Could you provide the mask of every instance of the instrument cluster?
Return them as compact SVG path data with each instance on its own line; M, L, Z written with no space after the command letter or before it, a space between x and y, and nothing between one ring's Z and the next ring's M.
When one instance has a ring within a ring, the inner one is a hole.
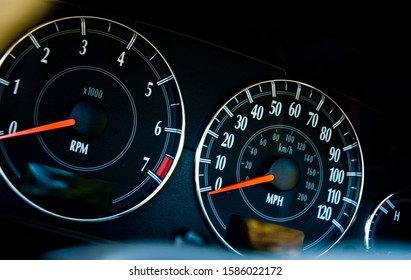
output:
M409 90L406 80L409 54L401 52L405 43L387 32L374 33L378 26L359 25L355 19L325 18L321 23L309 21L309 14L271 13L241 9L240 20L234 24L221 9L213 18L205 7L203 15L180 12L160 18L153 10L132 12L124 6L111 9L91 2L51 1L52 11L19 33L16 40L0 56L0 217L4 225L3 240L25 246L26 256L3 250L2 258L101 258L76 246L113 246L111 250L122 252L124 243L136 247L137 255L124 254L124 258L144 258L143 245L163 244L177 251L179 241L194 247L183 257L196 258L198 249L205 249L207 258L226 256L244 258L410 258L411 189L407 177L410 153L405 131L409 118L404 100ZM34 245L26 238L29 233L38 242ZM156 251L159 257L167 251L161 249Z

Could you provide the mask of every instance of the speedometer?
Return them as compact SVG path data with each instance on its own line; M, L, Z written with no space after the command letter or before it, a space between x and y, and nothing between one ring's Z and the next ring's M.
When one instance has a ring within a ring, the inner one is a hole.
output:
M360 142L348 117L338 105L325 93L307 84L290 80L269 80L254 84L238 92L220 108L210 121L204 132L196 152L195 172L197 196L204 215L210 227L221 243L239 254L244 254L250 251L269 252L284 254L300 254L309 252L320 255L329 250L345 233L354 220L358 209L363 187L364 169Z

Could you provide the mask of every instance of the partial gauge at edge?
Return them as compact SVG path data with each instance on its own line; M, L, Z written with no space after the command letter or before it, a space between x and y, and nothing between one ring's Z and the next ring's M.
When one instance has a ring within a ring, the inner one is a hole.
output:
M53 20L31 30L10 48L0 62L0 172L6 182L24 201L46 213L60 218L81 221L101 221L118 217L138 208L147 202L163 187L175 168L182 150L185 126L184 107L178 83L172 69L157 48L141 34L127 26L109 19L90 16L75 16Z
M400 256L409 258L411 255L411 231L410 227L411 219L411 190L402 190L391 194L382 200L370 215L366 222L365 227L364 243L367 251L373 254L381 256L392 256L390 257Z
M289 255L310 253L319 256L329 250L345 233L355 219L363 188L364 169L363 158L359 140L349 119L339 106L326 94L307 84L290 80L269 80L254 84L238 92L220 108L210 121L202 137L196 152L195 168L196 190L199 202L206 220L220 242L233 251L241 255L250 252L270 252Z

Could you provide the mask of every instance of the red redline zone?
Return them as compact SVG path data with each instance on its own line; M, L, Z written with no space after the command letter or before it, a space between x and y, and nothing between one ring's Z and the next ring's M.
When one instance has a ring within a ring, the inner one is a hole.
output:
M159 178L164 179L164 178L167 174L173 162L173 159L167 156L165 156L158 169L156 172L156 174Z

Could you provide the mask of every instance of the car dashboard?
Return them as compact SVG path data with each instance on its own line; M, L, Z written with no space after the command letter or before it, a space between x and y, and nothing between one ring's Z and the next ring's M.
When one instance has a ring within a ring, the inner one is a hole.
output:
M158 7L137 8L123 0L114 6L90 1L50 1L50 12L16 32L14 41L4 48L0 62L0 213L2 244L1 259L312 259L410 259L411 190L408 178L410 151L407 138L410 46L406 39L407 25L400 16L389 22L374 14L364 21L362 11L348 7L342 17L331 9L328 13L278 4L274 10L263 6L216 9L208 5L180 9L170 4Z

